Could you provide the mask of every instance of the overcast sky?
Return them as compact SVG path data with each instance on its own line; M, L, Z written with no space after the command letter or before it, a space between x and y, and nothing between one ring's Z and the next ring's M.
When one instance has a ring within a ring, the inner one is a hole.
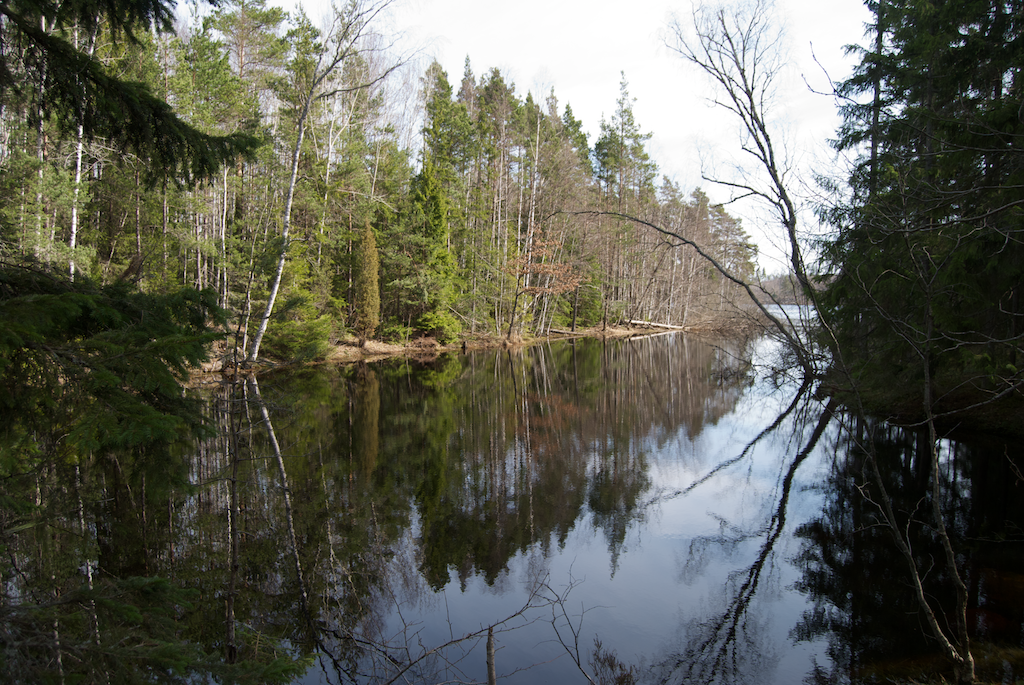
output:
M737 123L709 105L710 83L666 46L671 19L676 14L685 24L693 7L689 1L672 2L652 0L396 0L392 27L404 33L403 49L418 49L423 69L433 58L439 61L457 90L467 55L477 79L495 66L514 84L520 99L530 92L542 102L553 88L562 109L568 102L595 143L602 117L609 120L615 109L622 72L634 101L634 116L642 131L654 134L648 148L662 173L675 179L687 192L700 185L718 202L729 196L701 179L702 159L725 166L736 151ZM776 0L776 13L785 28L792 67L788 80L782 83L775 113L780 135L807 170L812 160L827 159L826 142L838 124L833 98L814 94L811 89L828 92L828 77L840 81L849 73L851 61L843 55L843 45L863 42L864 26L870 17L861 0ZM764 220L748 208L734 208L765 250L771 250L760 233ZM310 11L322 0L305 0Z

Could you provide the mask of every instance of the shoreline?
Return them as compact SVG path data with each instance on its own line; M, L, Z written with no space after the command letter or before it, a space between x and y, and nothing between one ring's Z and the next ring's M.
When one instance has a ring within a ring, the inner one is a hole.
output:
M265 358L259 360L251 367L239 365L237 371L240 377L281 370L326 365L343 365L374 362L395 358L429 361L444 353L477 351L492 349L514 349L555 341L579 339L624 339L678 333L703 336L744 335L763 328L762 324L750 317L702 322L691 326L667 328L663 325L615 325L581 328L574 332L560 329L552 330L549 335L509 340L503 336L481 335L466 335L457 343L443 345L430 337L415 338L404 344L389 343L377 340L368 340L361 346L356 338L346 338L333 344L323 359L294 361ZM235 375L228 343L215 342L211 351L210 359L192 371L187 382L189 386L207 385L231 380Z

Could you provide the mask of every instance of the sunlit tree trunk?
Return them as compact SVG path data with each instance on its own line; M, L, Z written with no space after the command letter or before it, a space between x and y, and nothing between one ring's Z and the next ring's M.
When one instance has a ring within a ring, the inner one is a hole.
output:
M71 210L69 244L70 251L69 266L69 277L73 282L75 275L76 267L75 252L78 241L79 210L84 150L84 125L79 122L76 132L75 163L72 204ZM86 54L91 57L94 53L99 22L97 21L89 37ZM80 29L76 26L74 33L76 48Z

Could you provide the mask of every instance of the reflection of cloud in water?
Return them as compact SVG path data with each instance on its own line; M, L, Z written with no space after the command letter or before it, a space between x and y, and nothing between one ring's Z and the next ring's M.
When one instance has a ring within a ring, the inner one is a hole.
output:
M785 527L788 502L797 470L816 447L830 420L834 406L830 405L822 412L804 447L783 468L776 487L750 487L739 492L760 493L763 503L773 502L775 507L761 508L766 514L760 525L750 526L730 523L724 516L712 516L718 520L718 532L693 537L681 566L680 580L691 586L714 565L732 566L723 562L732 560L758 542L761 547L748 568L727 571L721 609L696 614L708 618L690 618L684 621L680 637L681 647L661 662L664 680L673 682L726 683L763 682L770 679L778 661L776 644L767 626L767 601L780 595L780 570L775 563L776 545ZM799 395L771 425L751 440L741 453L744 458L752 453L755 445L779 430L795 434L802 432L785 426L786 417L795 416L805 420L811 416L797 411L803 400ZM713 469L706 478L696 481L701 485L708 482L719 469ZM675 493L672 497L683 497L695 491L691 488ZM725 509L735 509L725 502ZM738 463L738 459L721 465ZM807 425L798 420L796 426Z

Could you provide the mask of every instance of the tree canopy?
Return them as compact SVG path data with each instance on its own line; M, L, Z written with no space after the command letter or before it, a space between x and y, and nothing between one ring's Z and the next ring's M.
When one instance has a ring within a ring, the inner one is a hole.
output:
M161 0L113 0L102 5L87 1L57 2L18 0L0 3L0 38L7 47L0 59L0 99L7 107L16 102L29 105L32 118L54 121L62 132L69 133L80 127L86 138L102 137L148 161L154 173L188 185L212 176L223 163L252 151L257 142L252 136L237 132L224 136L206 135L181 119L166 101L154 94L150 84L118 77L85 49L86 36L94 36L102 29L112 41L140 45L139 31L170 31L174 4Z
M1019 387L1024 313L1019 292L1024 275L1023 163L1017 150L1023 135L1021 66L1024 62L1023 7L1018 3L986 2L891 3L870 3L875 17L872 46L862 50L859 68L840 90L849 98L836 146L856 158L848 183L851 200L836 207L830 215L838 230L827 251L834 275L826 305L852 355L879 379L919 375L923 358L945 393L957 389L998 396Z

